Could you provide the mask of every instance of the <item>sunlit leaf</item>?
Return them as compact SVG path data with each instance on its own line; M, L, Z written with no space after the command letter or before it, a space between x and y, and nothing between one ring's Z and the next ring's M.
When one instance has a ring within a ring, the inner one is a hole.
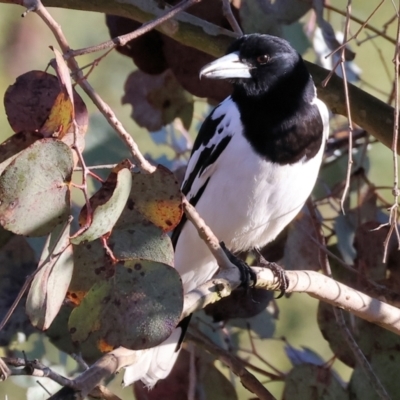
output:
M0 224L6 229L18 234L33 236L40 236L50 233L56 225L66 220L69 214L69 202L70 196L69 183L72 175L73 163L72 153L69 147L62 142L52 139L43 139L36 142L20 153L4 171L0 177Z
M116 266L116 272L114 277L107 281L94 285L84 298L80 305L72 312L69 321L69 328L73 341L82 342L86 340L92 332L98 332L101 341L100 345L103 349L105 344L114 347L121 346L135 350L153 347L165 340L176 326L181 314L183 302L183 293L179 275L175 269L164 264L137 259L127 261Z
M69 245L69 223L67 226L63 225L59 225L49 236L45 245L42 256L39 262L40 269L34 278L30 287L26 304L26 311L33 325L40 329L44 330L48 329L58 312L65 298L68 287L71 279L74 266L73 259L72 245Z
M60 91L58 80L55 76L42 71L30 71L20 76L19 76L14 84L8 87L4 99L5 108L10 125L15 132L39 130L46 120L53 105Z
M27 131L23 131L13 135L10 137L0 145L0 175L4 170L12 161L18 153L24 150L36 141L43 138L43 135L37 132Z
M92 241L110 232L123 211L130 193L132 178L130 170L124 167L122 169L118 166L112 171L107 180L102 186L100 190L90 199L90 203L93 210L92 221L89 228L76 237L72 238L71 241L74 244L78 244L84 241ZM87 210L85 206L80 216L80 224L84 225L87 215Z
M52 48L55 54L55 58L53 65L56 71L60 87L60 91L55 100L50 111L50 114L40 130L45 136L54 136L60 139L69 131L71 130L75 116L73 91L68 67L61 53L56 48Z
M41 127L40 131L45 137L54 136L58 138L62 138L67 132L71 128L73 121L73 104L64 92L60 92L56 98L49 115L43 126Z
M57 77L42 71L30 71L18 77L15 83L8 88L5 94L4 99L5 108L9 123L15 132L26 131L38 131L42 128L46 135L51 136L62 126L66 129L66 120L71 117L66 110L66 108L70 110L70 106L63 106L65 100L68 104L68 96L59 96L62 92L60 83ZM88 115L85 104L77 92L73 90L73 95L75 107L75 119L77 123L79 132L85 132L88 124ZM51 121L43 128L43 126L51 113L52 114ZM57 113L61 111L60 118L57 122ZM57 99L57 105L53 107Z
M97 346L97 341L94 335L90 336L95 340L86 340L82 346L78 342L73 343L68 329L68 323L69 317L74 307L70 304L64 304L49 328L45 333L46 335L55 346L66 354L80 354L87 363L91 364L98 360L102 355Z
M130 227L130 224L138 222L136 213L130 211L134 209L138 211L146 218L165 232L171 231L179 222L182 216L182 207L181 205L182 199L178 183L172 173L163 166L159 165L154 173L150 174L134 173L132 180L132 187L127 206L122 213L117 225L119 228Z

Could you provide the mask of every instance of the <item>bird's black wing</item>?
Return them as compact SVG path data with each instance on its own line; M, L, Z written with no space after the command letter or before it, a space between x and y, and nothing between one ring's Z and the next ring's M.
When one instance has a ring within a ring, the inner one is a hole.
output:
M191 155L188 164L181 190L194 207L206 188L211 176L207 172L212 165L216 162L229 143L232 137L232 131L229 127L229 121L227 121L227 114L225 111L229 106L229 102L233 105L232 100L229 98L214 109L212 113L206 118L201 127L194 143ZM175 247L181 231L187 219L184 214L182 220L175 229L172 235L172 242Z

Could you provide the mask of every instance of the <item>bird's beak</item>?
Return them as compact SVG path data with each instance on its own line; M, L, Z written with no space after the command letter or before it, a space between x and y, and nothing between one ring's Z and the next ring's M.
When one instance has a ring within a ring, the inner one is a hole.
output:
M204 76L208 78L215 79L244 78L251 78L250 70L252 67L240 61L239 54L238 52L233 52L210 63L203 67L200 71L199 78Z

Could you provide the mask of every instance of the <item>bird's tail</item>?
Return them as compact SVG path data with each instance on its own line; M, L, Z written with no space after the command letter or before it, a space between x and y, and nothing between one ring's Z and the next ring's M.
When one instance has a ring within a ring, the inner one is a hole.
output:
M179 354L179 344L182 333L182 329L178 326L166 340L156 347L144 351L135 363L127 367L126 366L123 382L123 386L128 386L140 379L148 388L152 388L158 380L166 378L171 371Z

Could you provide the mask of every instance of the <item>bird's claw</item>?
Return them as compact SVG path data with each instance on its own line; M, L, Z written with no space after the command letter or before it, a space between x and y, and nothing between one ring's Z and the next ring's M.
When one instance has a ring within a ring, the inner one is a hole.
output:
M236 256L229 251L224 243L225 242L220 242L221 247L233 265L234 264L239 270L241 283L240 287L249 288L255 287L257 280L257 275L247 263Z
M282 298L289 286L289 281L286 275L284 268L277 264L273 262L270 263L268 263L268 268L270 268L277 280L278 280L280 293L276 298L277 299Z
M280 293L276 298L277 299L281 298L285 294L287 289L288 289L289 283L288 279L285 272L284 268L274 262L268 262L259 252L259 263L261 267L269 268L272 272L277 280L278 281Z

